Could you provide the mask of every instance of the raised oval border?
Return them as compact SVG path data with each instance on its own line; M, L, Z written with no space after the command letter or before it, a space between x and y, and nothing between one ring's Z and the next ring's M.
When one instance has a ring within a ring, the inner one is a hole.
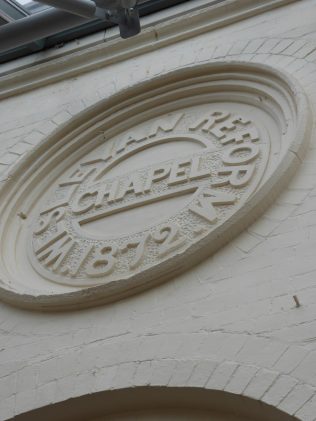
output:
M224 231L230 235L223 235L222 229L216 230L216 241L213 247L205 245L190 252L190 259L187 259L187 252L183 253L180 257L182 265L173 262L173 268L177 266L169 275L157 276L149 282L145 282L151 274L146 271L131 278L114 288L102 285L62 294L38 294L34 292L22 291L7 275L2 253L0 257L0 298L4 301L20 307L43 311L69 310L92 306L121 299L164 281L182 272L214 252L235 236L258 217L273 201L276 196L294 173L304 155L311 131L311 116L308 102L304 93L295 80L268 66L235 62L230 63L219 63L190 67L180 70L174 71L122 91L106 99L75 117L52 135L48 137L13 168L0 191L0 218L2 222L0 229L0 237L2 243L12 223L22 216L27 218L29 202L28 194L44 175L54 170L58 154L61 150L68 155L72 154L72 162L77 159L78 145L82 157L82 150L89 140L98 136L98 125L108 121L114 129L120 126L120 131L124 130L119 123L136 116L146 99L163 90L168 90L170 86L192 83L200 77L217 74L238 73L251 75L255 78L264 77L278 82L280 88L286 90L292 101L296 118L296 128L287 151L273 174L252 196L245 209L241 208L225 225ZM159 98L154 106L159 109Z

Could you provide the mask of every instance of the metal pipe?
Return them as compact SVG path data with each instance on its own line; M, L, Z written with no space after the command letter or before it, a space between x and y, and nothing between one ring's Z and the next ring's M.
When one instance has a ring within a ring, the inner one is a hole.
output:
M39 0L39 2L61 8L67 11L52 8L0 27L0 53L48 37L57 33L83 24L94 18L98 18L102 20L118 24L122 38L128 38L137 34L140 32L140 26L138 10L133 8L127 9L120 7L123 5L136 4L136 0L54 0ZM108 10L98 7L98 1L102 1L103 6L119 6L119 9Z
M94 18L96 13L96 5L93 1L87 0L36 0L37 2L45 4L76 15L90 19Z
M65 30L82 24L88 21L86 18L55 9L49 9L49 10L41 12L25 18L23 18L9 24L0 26L0 53L46 37L54 34L57 32Z

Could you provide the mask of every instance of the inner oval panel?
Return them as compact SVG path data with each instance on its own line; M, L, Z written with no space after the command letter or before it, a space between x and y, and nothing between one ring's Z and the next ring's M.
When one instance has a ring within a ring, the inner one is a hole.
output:
M140 169L147 165L154 165L159 163L195 152L204 147L199 143L196 140L192 139L183 140L179 138L177 139L169 139L167 138L159 144L148 145L146 149L139 151L116 165L106 173L106 177L115 177L126 173L132 170Z
M143 204L140 206L133 209L125 210L85 224L80 226L81 230L87 235L101 238L116 235L121 235L131 233L145 228L169 216L185 206L190 199L190 195L184 193L184 195L157 201L153 203L145 205Z

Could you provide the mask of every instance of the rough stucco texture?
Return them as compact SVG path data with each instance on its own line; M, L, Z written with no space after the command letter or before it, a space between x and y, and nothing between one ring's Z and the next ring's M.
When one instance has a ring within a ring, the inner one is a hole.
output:
M316 261L315 257L316 235L316 145L313 137L311 146L299 170L287 187L260 219L215 255L190 271L154 289L120 302L84 311L54 314L33 313L0 304L0 419L4 420L34 408L96 391L138 385L186 385L225 390L256 398L275 406L304 421L316 421ZM8 169L46 136L79 112L111 94L134 83L185 65L225 59L263 63L292 74L300 82L314 108L316 104L316 17L314 0L305 0L258 16L182 43L176 44L117 65L96 71L5 100L0 103L1 127L0 160L0 180L4 180ZM292 296L297 295L301 306L297 308Z

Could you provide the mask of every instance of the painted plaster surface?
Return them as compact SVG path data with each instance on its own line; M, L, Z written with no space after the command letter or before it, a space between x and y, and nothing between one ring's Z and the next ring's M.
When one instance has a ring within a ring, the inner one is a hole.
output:
M0 372L0 419L5 420L32 409L71 398L99 391L146 385L190 386L227 391L257 399L279 408L303 421L316 421L316 368L315 249L316 161L315 136L311 135L309 150L297 155L300 165L293 177L260 218L213 255L191 269L152 289L117 302L85 310L55 313L40 313L23 310L1 303ZM2 181L6 180L12 167L41 145L46 138L84 110L96 106L105 98L133 85L184 67L215 62L239 62L263 64L292 77L304 90L313 112L316 99L316 22L314 1L304 0L182 42L177 43L132 59L3 100L0 105L2 123L0 168Z

